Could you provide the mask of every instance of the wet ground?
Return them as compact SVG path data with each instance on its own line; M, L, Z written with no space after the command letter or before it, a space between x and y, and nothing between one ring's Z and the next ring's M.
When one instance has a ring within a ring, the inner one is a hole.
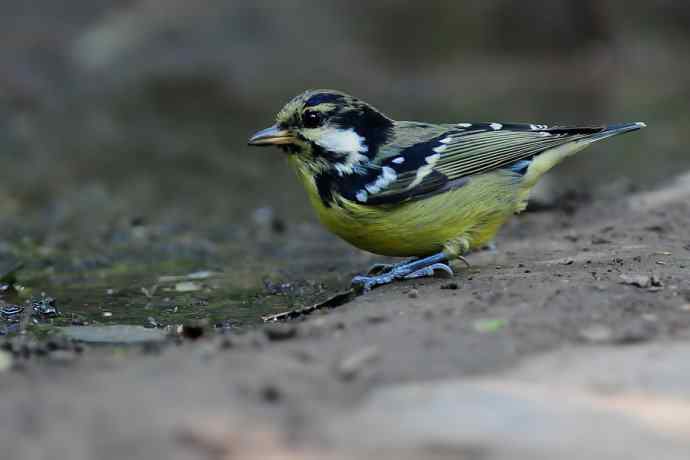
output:
M213 239L197 232L163 228L134 223L120 230L94 236L91 241L35 242L23 239L5 242L4 275L6 288L2 298L6 306L25 307L24 312L0 322L0 334L9 335L22 331L20 324L25 318L30 334L34 325L44 333L49 327L125 324L169 329L194 320L202 320L219 329L244 330L260 322L262 316L312 303L347 285L349 273L359 260L364 264L371 257L357 254L312 224L298 224L286 229L286 223L273 216L269 207L255 211L254 222L241 231L230 231ZM60 314L46 315L32 310L30 305L47 296L53 299Z
M690 180L686 175L655 191L572 199L557 207L542 206L513 220L497 240L498 251L472 254L469 269L458 266L455 278L398 283L296 320L278 324L260 324L263 315L314 304L345 288L351 275L379 259L348 247L313 224L285 222L261 208L246 227L224 231L166 228L135 221L105 230L84 241L7 239L4 245L4 306L25 307L14 317L0 320L5 336L0 353L0 440L4 458L360 458L373 455L389 458L683 458L690 446L690 370L686 365L690 333ZM40 313L50 296L60 316ZM108 330L109 325L132 325L136 328Z

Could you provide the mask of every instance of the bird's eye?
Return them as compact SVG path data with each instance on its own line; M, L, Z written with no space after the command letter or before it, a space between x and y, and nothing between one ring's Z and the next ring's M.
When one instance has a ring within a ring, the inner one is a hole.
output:
M303 123L306 128L315 128L319 126L322 120L320 115L316 112L310 111L306 111L303 115Z

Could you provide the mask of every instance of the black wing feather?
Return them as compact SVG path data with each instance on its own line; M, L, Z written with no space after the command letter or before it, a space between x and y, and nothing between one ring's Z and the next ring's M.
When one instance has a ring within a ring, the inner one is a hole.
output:
M593 136L606 130L602 127L548 127L543 125L483 123L460 128L450 125L448 130L430 140L418 143L401 150L398 155L386 157L374 166L381 168L385 166L392 168L398 177L378 193L368 193L366 203L373 204L397 203L402 201L421 198L428 195L464 185L469 176L502 168L509 168L520 161L529 160L546 150Z

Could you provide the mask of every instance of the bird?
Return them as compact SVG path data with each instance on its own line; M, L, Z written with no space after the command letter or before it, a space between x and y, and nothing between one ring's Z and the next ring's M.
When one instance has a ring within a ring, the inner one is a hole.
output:
M478 123L459 122L439 124L409 121L397 121L360 99L336 90L319 89L306 91L293 98L278 112L273 125L254 134L247 143L252 146L277 146L286 154L288 162L303 185L321 223L332 232L356 247L375 254L412 259L395 264L376 264L368 273L353 277L351 286L366 291L393 281L433 276L438 273L454 274L449 262L457 259L466 262L464 255L492 243L499 229L510 217L526 208L530 191L544 174L563 160L595 142L645 127L643 122L590 126L568 126L527 123L482 122Z

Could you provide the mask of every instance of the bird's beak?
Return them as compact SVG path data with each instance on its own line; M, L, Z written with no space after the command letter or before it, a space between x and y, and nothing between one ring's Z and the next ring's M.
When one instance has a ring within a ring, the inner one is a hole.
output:
M257 132L249 139L248 144L254 146L277 145L281 145L293 143L295 139L294 135L289 130L281 129L276 124L270 127Z

